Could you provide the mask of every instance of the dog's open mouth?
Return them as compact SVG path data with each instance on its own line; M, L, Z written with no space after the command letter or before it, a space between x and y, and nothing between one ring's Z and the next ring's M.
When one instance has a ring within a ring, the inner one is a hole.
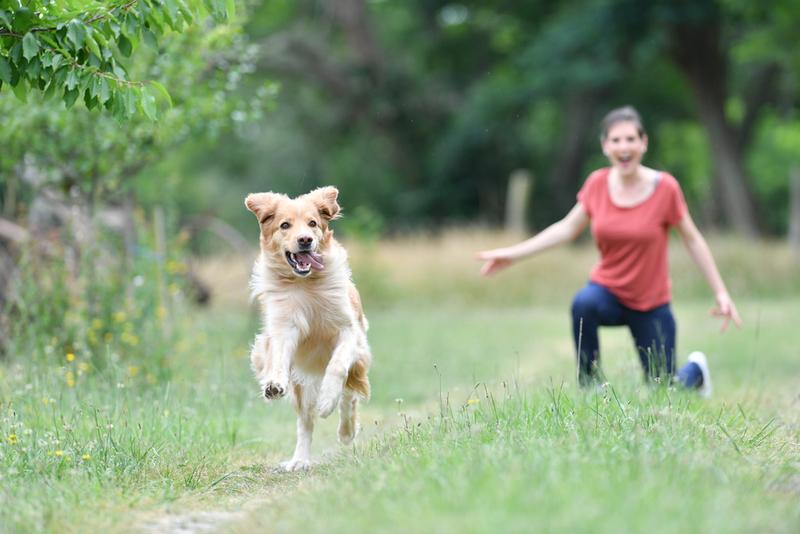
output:
M312 269L319 270L324 270L323 256L310 251L294 253L286 251L285 256L288 263L297 274L303 276L309 275Z

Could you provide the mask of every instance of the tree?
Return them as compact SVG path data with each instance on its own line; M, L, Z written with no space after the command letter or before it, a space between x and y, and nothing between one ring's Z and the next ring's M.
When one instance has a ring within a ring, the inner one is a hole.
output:
M23 3L12 0L1 0L0 5L0 92L7 84L21 101L25 102L29 92L41 92L48 98L60 98L69 109L80 97L89 109L103 107L119 119L131 118L138 111L155 120L158 110L156 101L159 96L169 101L170 97L163 85L153 80L146 82L128 79L129 59L143 42L155 49L168 31L181 32L197 20L202 20L210 13L218 22L233 14L234 4L232 0L128 0L104 2L89 0L74 0L59 2L32 0Z

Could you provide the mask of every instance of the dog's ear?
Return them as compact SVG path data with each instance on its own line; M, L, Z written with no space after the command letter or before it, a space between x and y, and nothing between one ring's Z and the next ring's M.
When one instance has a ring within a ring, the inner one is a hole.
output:
M247 209L254 213L261 224L268 222L274 215L278 205L279 201L281 195L270 192L266 193L257 193L249 194L245 200L245 205Z
M340 211L340 207L337 202L338 194L338 190L332 186L326 186L311 191L308 195L316 205L321 217L328 221L338 218Z

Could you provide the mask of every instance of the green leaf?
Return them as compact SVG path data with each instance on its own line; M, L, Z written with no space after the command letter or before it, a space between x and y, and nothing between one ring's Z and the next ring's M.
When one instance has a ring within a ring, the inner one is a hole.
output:
M98 100L90 94L90 90L89 92L88 88L84 94L84 103L89 110L94 109L98 104Z
M171 108L173 105L172 100L170 95L166 89L163 85L155 81L150 81L150 85L155 88L158 92L168 103Z
M177 4L175 0L164 0L164 6L166 9L163 13L164 18L167 23L172 28L180 32L179 27L181 21L179 17L179 9Z
M12 72L11 65L5 57L0 56L0 80L7 83L11 83L12 76Z
M48 68L52 67L52 63L53 55L50 51L44 51L39 57L40 62L42 67Z
M63 100L67 109L71 108L73 106L79 95L79 91L76 89L71 89L64 92L64 96Z
M92 36L100 47L102 49L108 47L108 42L103 32L99 30L92 31Z
M16 84L12 89L16 97L23 103L27 103L27 85L24 79L20 78L19 83Z
M65 67L59 69L55 71L54 79L59 85L64 86L66 82L67 74L72 71L72 69Z
M102 60L103 56L100 50L100 48L97 42L92 34L89 34L86 39L86 44L89 49L97 58Z
M11 17L11 13L5 10L0 10L0 22L2 22L4 27L10 30L12 28Z
M123 97L123 102L126 113L126 116L130 117L135 114L137 109L136 100L139 93L138 89L128 87L125 89Z
M228 20L232 20L235 16L236 11L235 6L235 1L233 0L226 0L226 15L228 19Z
M129 13L126 17L124 25L122 26L122 30L125 35L130 38L136 36L139 32L139 26L137 18L133 14Z
M110 99L111 93L108 81L106 78L97 76L98 81L99 80L96 84L95 94L100 104L104 104Z
M51 64L53 71L57 71L58 69L61 65L64 59L64 57L60 54L57 53L53 55L52 60L52 64Z
M79 50L84 47L86 36L86 28L82 23L76 20L71 20L67 26L67 37L74 46L75 50Z
M152 48L158 50L158 44L156 36L149 28L143 28L142 33L143 39L145 43Z
M9 57L13 62L15 64L19 65L22 58L22 43L18 41L18 42L14 44L11 48L9 53Z
M41 63L38 57L34 57L28 64L26 68L25 73L28 79L32 81L37 79L41 71Z
M148 91L140 91L140 104L143 112L150 120L155 121L157 120L157 109L155 97Z
M19 7L14 14L14 30L19 33L27 33L34 23L34 14L28 7Z
M127 80L127 73L123 67L119 64L112 58L110 61L112 73L120 80Z
M28 61L39 53L40 47L39 43L36 37L32 32L28 32L23 38L22 41L23 55Z
M74 90L77 86L79 82L79 78L77 73L75 69L69 69L64 83L68 90Z
M193 24L194 16L192 12L183 0L177 0L179 9L184 18L188 22L186 23Z
M47 99L52 99L56 92L56 88L57 84L53 81L51 81L44 92L44 98Z
M130 40L124 35L120 35L120 36L117 42L118 47L123 56L130 57L132 50L132 44Z

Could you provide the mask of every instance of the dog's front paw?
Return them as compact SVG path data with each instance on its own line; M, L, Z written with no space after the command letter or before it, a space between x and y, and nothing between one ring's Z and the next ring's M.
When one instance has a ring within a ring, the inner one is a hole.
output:
M263 394L266 399L277 399L283 397L287 393L288 387L286 383L282 383L277 381L267 381L263 387Z
M292 458L292 459L280 463L280 468L287 472L301 471L310 470L312 463L308 458Z

